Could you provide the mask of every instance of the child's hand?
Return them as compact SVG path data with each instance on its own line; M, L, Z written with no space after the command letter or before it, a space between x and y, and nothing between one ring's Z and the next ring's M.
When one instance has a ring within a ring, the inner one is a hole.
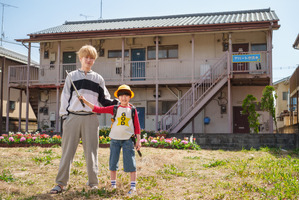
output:
M85 98L81 95L77 97L79 98L77 99L85 101Z
M136 148L137 151L141 149L141 141L137 139L135 148Z

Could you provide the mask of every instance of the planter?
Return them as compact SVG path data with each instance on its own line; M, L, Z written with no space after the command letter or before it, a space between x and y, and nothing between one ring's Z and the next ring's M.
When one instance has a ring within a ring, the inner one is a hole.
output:
M102 148L110 148L110 144L99 144L99 147Z

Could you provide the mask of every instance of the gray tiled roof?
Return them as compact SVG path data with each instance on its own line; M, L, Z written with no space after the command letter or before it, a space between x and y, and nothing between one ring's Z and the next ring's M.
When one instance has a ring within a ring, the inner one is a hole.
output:
M149 17L129 18L117 19L95 20L87 21L65 22L65 24L33 33L31 35L62 33L74 32L97 31L117 30L128 29L148 28L167 27L190 26L221 24L246 23L254 22L275 21L279 20L277 16L273 10L268 9L250 10L242 11L207 13L177 15L163 16Z
M5 57L14 61L19 62L23 64L27 64L28 60L28 57L24 55L18 53L7 49L2 47L0 47L0 56L2 57L6 56ZM31 59L31 64L38 64L38 63L32 60Z

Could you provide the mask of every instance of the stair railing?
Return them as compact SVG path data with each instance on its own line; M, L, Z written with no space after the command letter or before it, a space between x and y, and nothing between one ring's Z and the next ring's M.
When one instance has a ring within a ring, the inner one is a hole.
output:
M162 116L161 121L163 130L167 130L169 132L186 116L191 112L191 111L204 97L223 77L227 76L227 52L213 65L212 65L210 69L194 83L193 83L191 88L178 100L176 104L174 104L166 114Z

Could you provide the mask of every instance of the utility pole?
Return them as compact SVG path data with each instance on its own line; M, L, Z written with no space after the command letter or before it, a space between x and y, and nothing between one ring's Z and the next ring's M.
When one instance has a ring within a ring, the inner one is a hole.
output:
M100 20L104 19L102 17L102 0L101 0L100 7Z
M6 7L10 7L19 8L17 7L12 5L6 4L0 2L0 3L2 6L2 18L1 33L1 45L2 47L2 43L4 36L4 8Z

